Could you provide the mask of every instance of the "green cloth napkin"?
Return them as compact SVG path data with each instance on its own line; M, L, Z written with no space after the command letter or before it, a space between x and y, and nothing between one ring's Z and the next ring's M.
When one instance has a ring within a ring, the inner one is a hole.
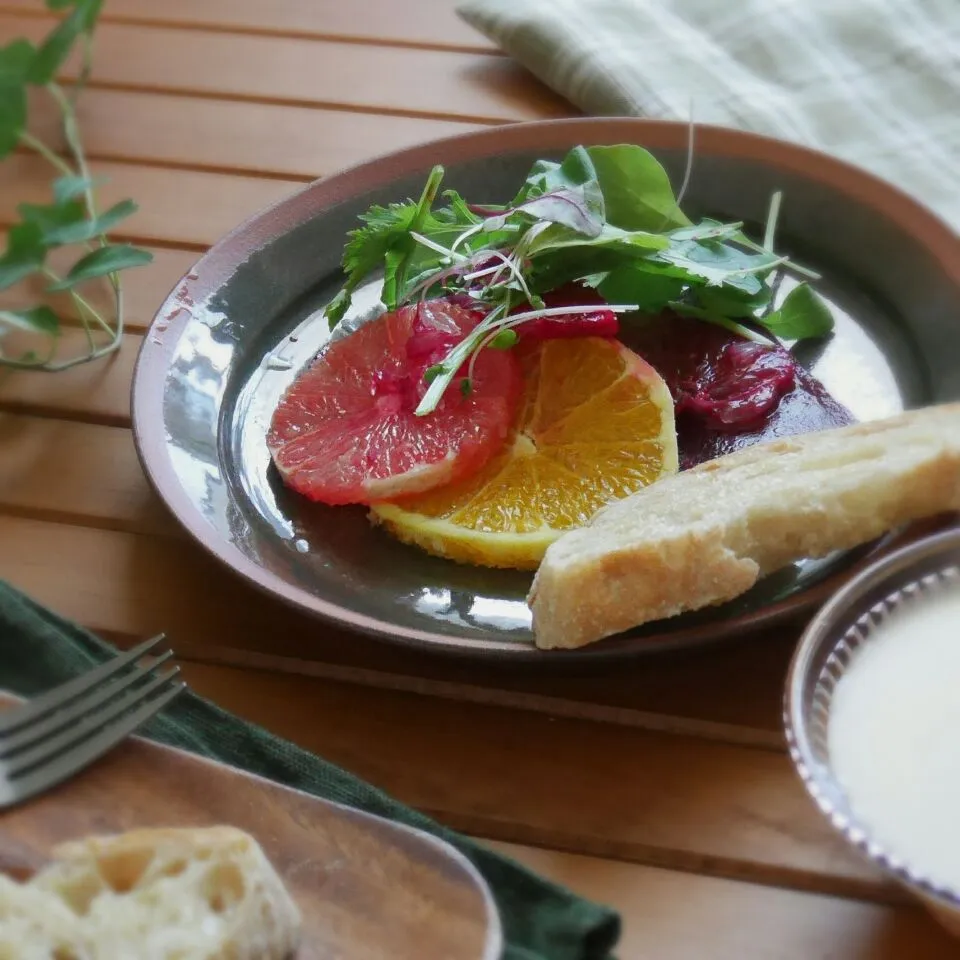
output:
M686 120L745 129L815 147L862 166L917 197L955 227L960 227L960 0L621 0L464 0L458 12L551 87L588 113Z
M504 930L506 960L607 960L619 936L620 920L613 911L581 899L568 891L537 876L520 865L436 823L339 768L193 694L186 692L142 731L152 739L242 768L283 784L432 833L458 848L479 869L494 893ZM66 680L109 656L114 649L79 627L55 615L0 581L0 687L30 697Z

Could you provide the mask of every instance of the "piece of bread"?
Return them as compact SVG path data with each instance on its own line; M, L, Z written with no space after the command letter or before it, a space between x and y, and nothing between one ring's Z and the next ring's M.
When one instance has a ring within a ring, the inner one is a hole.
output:
M77 944L75 914L57 898L28 884L22 884L0 874L0 960L92 960Z
M803 557L819 557L864 543L908 521L960 508L960 403L916 410L893 418L784 439L752 447L666 478L599 511L588 526L565 534L547 549L529 596L537 645L543 648L574 648L647 622L727 601L750 589L760 577Z
M299 944L300 914L256 840L244 832L227 826L201 829L144 829L110 837L95 837L64 844L53 850L53 861L23 885L6 880L0 888L0 960L148 960L288 960ZM9 915L18 923L15 939L8 936L5 917Z

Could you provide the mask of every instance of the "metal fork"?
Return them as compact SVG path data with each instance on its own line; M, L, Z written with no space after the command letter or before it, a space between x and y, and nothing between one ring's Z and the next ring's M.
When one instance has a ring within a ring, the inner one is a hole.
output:
M159 654L147 666L139 666L138 661L155 649L165 637L159 635L70 681L43 694L24 704L0 713L0 810L20 803L56 785L92 763L153 716L187 686L177 679L180 667L158 670L174 653L170 650Z

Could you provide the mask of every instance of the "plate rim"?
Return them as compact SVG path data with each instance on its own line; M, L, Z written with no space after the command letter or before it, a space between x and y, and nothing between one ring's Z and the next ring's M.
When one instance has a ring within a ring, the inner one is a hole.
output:
M526 122L472 131L389 152L311 182L247 218L204 253L173 287L143 335L131 382L131 421L138 458L151 486L187 533L212 556L263 593L323 620L379 639L434 654L490 660L557 662L559 653L523 645L514 640L473 639L402 626L325 600L259 566L233 543L218 534L191 502L172 463L165 434L150 428L163 423L163 384L188 316L183 304L203 302L216 292L240 264L268 242L321 214L324 210L363 191L380 188L433 165L488 158L526 149L561 150L577 142L637 142L648 148L685 148L691 128L684 122L626 117L588 117ZM708 154L765 163L825 184L870 207L914 237L960 289L960 238L940 216L902 189L853 164L811 148L750 132L708 125L696 125L698 150ZM584 648L561 652L562 659L591 660L618 659L710 643L777 623L816 606L885 548L881 543L858 561L801 592L727 620L670 631L661 638L618 636Z

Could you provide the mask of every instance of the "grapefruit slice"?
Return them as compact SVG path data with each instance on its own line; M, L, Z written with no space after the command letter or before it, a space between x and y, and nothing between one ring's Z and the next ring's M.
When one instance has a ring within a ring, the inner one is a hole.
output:
M469 395L463 395L456 379L433 414L417 417L413 413L427 388L424 372L437 363L477 324L480 315L444 300L436 300L390 312L362 326L358 331L329 345L289 388L274 413L266 443L285 484L306 497L328 504L363 503L426 491L478 471L500 449L509 432L520 391L520 364L510 351L483 350L474 367Z
M557 339L515 348L524 370L524 391L511 434L502 450L474 475L422 495L372 505L371 518L403 541L456 561L487 566L536 569L548 545L568 530L585 524L602 505L621 498L679 469L672 398L663 380L651 366L615 339L591 337L578 339Z

